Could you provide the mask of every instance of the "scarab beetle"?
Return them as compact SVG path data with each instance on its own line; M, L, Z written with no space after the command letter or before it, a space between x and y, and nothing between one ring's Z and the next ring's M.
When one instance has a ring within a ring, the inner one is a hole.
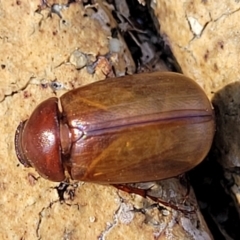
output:
M55 181L62 181L68 176L75 180L115 184L153 181L172 177L186 172L201 162L207 154L211 146L215 130L214 114L211 104L206 95L196 82L180 74L169 72L155 72L108 79L94 83L69 91L59 98L53 97L46 100L37 106L27 121L21 123L16 131L15 144L18 159L26 166L34 167L42 177Z

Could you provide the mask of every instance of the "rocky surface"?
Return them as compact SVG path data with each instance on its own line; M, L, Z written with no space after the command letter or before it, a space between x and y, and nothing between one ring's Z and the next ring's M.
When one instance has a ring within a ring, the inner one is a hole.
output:
M46 4L42 1L6 1L0 3L0 101L1 128L0 156L2 163L0 169L0 210L1 214L0 239L132 239L213 239L198 209L192 214L182 210L186 190L177 179L170 180L155 184L158 189L155 193L166 201L171 200L180 210L171 207L152 205L154 202L136 195L123 192L111 186L77 182L66 185L50 182L40 177L34 169L23 167L16 158L14 146L14 135L19 122L28 118L34 108L43 100L51 96L59 96L68 90L102 79L108 76L117 76L134 73L136 69L135 64L124 41L119 33L113 37L111 30L117 26L116 22L111 15L110 6L99 1L92 5L86 5L79 1L74 2L69 5L66 1L50 1ZM182 64L178 60L185 74L197 80L205 89L208 94L219 89L220 83L215 82L213 76L209 80L201 75L195 64L209 63L212 47L202 51L201 63L196 63L196 56L188 48L190 43L198 40L189 27L189 22L182 18L182 23L173 19L168 20L166 12L163 18L166 23L160 18L160 14L156 9L156 14L161 22L161 31L169 42L171 34L163 26L169 26L169 22L173 21L173 26L181 31L181 36L177 35L180 42L172 40L171 47L177 59L186 49L187 56ZM192 191L187 200L187 207L196 207L196 201ZM225 52L226 45L218 39L214 46ZM183 24L190 31L185 37L184 28L177 24ZM165 10L171 13L169 4L165 4ZM158 69L167 69L161 65ZM184 66L192 66L185 70ZM188 72L194 70L195 75ZM214 62L211 68L214 72ZM180 13L174 12L175 17ZM216 49L215 54L220 54ZM218 19L212 15L212 19ZM222 69L219 63L218 69Z

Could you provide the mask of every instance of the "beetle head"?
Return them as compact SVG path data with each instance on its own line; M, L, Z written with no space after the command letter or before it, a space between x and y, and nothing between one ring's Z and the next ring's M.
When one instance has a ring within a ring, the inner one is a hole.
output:
M36 108L32 114L29 119L24 122L20 123L17 129L15 137L15 147L18 159L24 166L29 167L34 167L38 172L43 177L53 181L62 181L65 179L63 166L61 159L61 152L59 126L59 121L58 98L50 98L43 102Z

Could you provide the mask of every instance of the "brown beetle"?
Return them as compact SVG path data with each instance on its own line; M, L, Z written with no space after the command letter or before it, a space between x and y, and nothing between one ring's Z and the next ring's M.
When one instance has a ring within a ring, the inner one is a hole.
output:
M153 181L168 178L179 175L191 169L202 161L210 149L215 131L214 114L212 107L206 95L196 82L180 74L168 72L164 73L157 72L104 80L78 88L68 92L58 99L53 97L41 103L34 111L28 120L20 124L16 132L15 145L18 158L25 166L32 166L45 178L54 181L63 181L68 173L72 179L93 182L114 184Z

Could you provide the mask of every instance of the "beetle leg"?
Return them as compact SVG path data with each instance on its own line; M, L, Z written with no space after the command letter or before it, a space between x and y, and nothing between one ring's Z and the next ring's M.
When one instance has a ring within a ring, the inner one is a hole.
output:
M186 188L186 192L183 199L182 203L184 204L187 200L189 197L191 187L190 186L189 180L186 176L185 174L182 174L178 176L178 178L181 184L185 186Z
M112 184L112 186L116 187L118 189L131 194L132 193L142 196L144 198L148 197L147 196L147 190L145 189L143 189L132 187L128 185L116 184Z
M196 209L197 210L195 206L191 206L194 208L190 210L184 209L173 204L169 202L164 201L159 198L148 194L148 191L151 189L143 189L132 187L128 185L117 184L113 184L111 185L115 187L118 189L126 192L131 194L132 193L136 194L143 197L144 198L148 198L155 202L159 203L167 207L169 207L177 211L179 211L185 214L192 214L196 213ZM186 199L186 197L184 200L185 203Z

